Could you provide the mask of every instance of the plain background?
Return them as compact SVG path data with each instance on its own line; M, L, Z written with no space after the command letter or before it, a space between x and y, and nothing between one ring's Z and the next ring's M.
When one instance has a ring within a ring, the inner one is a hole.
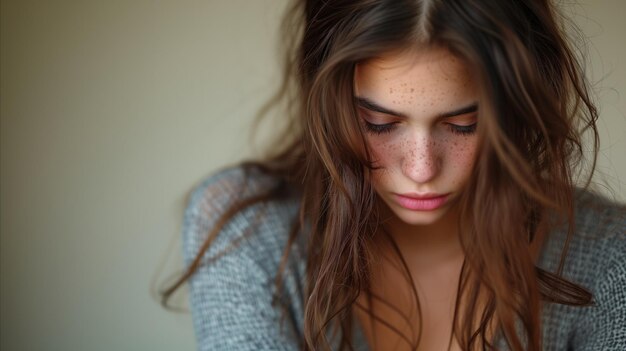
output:
M193 350L195 346L190 314L165 311L150 293L156 278L162 280L181 269L179 235L187 191L212 171L253 154L258 149L247 140L248 127L257 109L279 81L275 50L275 33L285 0L162 1L152 0L72 1L3 0L1 4L1 246L1 350ZM601 111L602 149L599 162L600 183L610 185L615 198L626 200L626 68L625 23L626 1L588 0L568 10L589 38L589 75L596 84ZM181 295L175 300L184 304L186 296Z

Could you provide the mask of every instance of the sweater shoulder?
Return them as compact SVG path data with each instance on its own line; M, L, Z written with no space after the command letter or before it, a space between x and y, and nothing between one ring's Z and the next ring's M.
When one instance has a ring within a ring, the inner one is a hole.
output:
M221 169L207 176L193 188L189 195L184 217L183 245L184 257L187 265L193 260L209 239L211 244L203 255L204 260L212 261L223 255L242 255L254 261L270 275L277 267L298 211L299 205L298 198L292 195L279 198L273 195L281 185L280 180L254 167L239 165ZM253 199L265 198L259 202Z
M626 306L626 295L614 293L626 289L625 283L626 273L626 209L624 205L600 195L577 188L574 200L574 223L568 243L568 228L564 225L551 232L544 247L539 264L545 270L556 273L560 264L561 256L566 248L562 273L562 277L589 290L597 307L580 307L547 303L543 315L544 348L549 349L578 349L576 345L586 345L580 340L591 339L582 327L591 316L598 320L604 320L612 314L605 312L613 308L622 309ZM598 325L596 337L611 335L611 329ZM597 346L581 349L605 349Z
M617 261L626 259L626 206L605 196L585 190L577 189L575 193L574 214L574 225L570 241L567 247L565 263L563 272L564 276L593 290L599 283L600 273L608 269ZM551 234L544 250L542 263L545 269L555 272L561 255L565 246L568 232L567 227L557 229Z
M254 350L264 349L281 350L297 350L302 330L301 262L300 255L291 254L282 275L282 289L278 290L275 281L292 224L299 210L298 200L282 191L280 180L255 168L236 166L220 170L206 177L193 188L189 195L185 212L182 235L183 241L183 254L187 267L194 263L197 268L189 279L189 289L190 303L199 350L229 349ZM292 254L299 249L295 244L291 249Z
M597 194L586 190L578 189L575 194L575 209L576 229L583 238L591 240L596 239L620 242L624 240L626 225L626 205L610 199L604 195Z

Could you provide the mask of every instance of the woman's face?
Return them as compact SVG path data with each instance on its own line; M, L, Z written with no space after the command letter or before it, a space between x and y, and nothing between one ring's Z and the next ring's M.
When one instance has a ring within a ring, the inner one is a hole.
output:
M399 219L410 225L427 225L432 224L449 212L454 198L461 191L473 168L477 146L477 102L478 94L475 83L463 61L443 49L429 49L423 51L390 55L358 65L355 72L355 87L359 113L365 132L374 165L381 168L372 172L372 185L379 196Z

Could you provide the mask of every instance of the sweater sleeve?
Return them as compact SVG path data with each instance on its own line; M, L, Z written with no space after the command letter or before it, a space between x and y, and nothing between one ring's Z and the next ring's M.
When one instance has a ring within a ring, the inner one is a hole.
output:
M280 311L272 306L273 281L268 273L258 261L262 258L251 244L242 237L244 232L249 229L259 207L252 206L236 215L223 227L218 236L204 255L202 265L189 280L190 303L198 350L297 350L298 346L292 334L286 334L280 326ZM188 266L197 254L208 233L233 200L233 193L242 191L240 174L235 171L230 171L210 177L193 191L185 212L183 227L183 248L185 261ZM208 259L231 245L234 240L237 246L215 260Z
M594 292L595 306L588 307L579 323L572 345L572 350L626 350L626 252L620 252L610 258L606 271L601 274L598 286ZM617 247L623 248L623 243Z

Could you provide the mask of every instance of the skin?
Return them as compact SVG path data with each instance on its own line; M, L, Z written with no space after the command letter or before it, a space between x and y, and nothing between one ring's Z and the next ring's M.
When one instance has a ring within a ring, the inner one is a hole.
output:
M372 185L378 196L384 227L397 244L407 264L420 300L423 331L420 350L447 350L452 323L458 278L464 257L457 229L457 211L454 200L464 188L474 166L478 140L476 133L454 133L454 127L467 128L477 122L477 111L444 118L439 115L478 103L478 90L468 68L463 61L441 48L430 48L390 54L358 65L355 72L355 95L394 112L394 114L375 112L361 104L358 109L374 165L382 168L372 172ZM373 292L407 315L411 321L408 325L393 308L375 300L371 307L362 293L358 300L360 304L374 309L379 316L408 335L412 334L410 328L419 324L417 309L406 286L406 280L385 241L379 239L380 261L373 265L371 281ZM405 350L410 346L387 327L373 322L363 310L357 309L356 314L372 348L379 350ZM394 195L408 192L447 194L447 202L435 210L409 210L399 204ZM366 122L378 125L396 123L388 133L378 134L366 130ZM454 340L450 349L459 350L459 346Z
M457 126L468 127L477 123L477 112L472 112L445 118L437 116L477 103L478 91L468 69L462 61L443 48L429 48L392 54L358 65L355 72L355 95L403 115L401 117L373 111L359 106L359 113L363 121L378 125L396 122L392 130L382 134L366 132L366 139L375 165L383 168L372 172L372 185L382 202L380 210L388 216L386 226L401 246L411 251L422 251L431 259L433 254L445 255L460 250L457 244L455 199L463 188L473 169L478 141L476 133L462 134L454 131ZM394 195L410 192L444 194L449 195L444 205L434 210L411 210L401 206Z

